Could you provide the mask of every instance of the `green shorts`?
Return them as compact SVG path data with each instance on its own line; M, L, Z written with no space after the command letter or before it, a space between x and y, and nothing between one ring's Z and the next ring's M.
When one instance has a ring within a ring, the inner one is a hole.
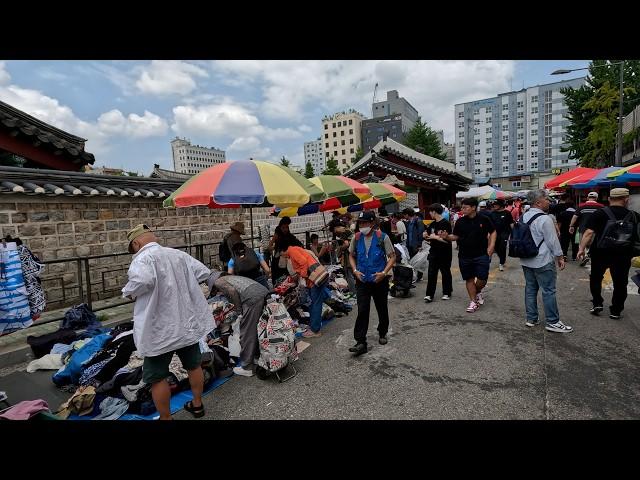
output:
M144 358L143 369L143 380L145 383L152 384L163 380L170 375L169 366L174 353L177 354L183 366L187 371L196 369L201 363L202 354L198 343L181 348L180 349L156 356Z

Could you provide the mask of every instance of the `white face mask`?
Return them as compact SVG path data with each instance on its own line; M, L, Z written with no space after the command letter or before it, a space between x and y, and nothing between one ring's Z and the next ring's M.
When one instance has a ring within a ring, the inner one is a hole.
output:
M360 231L363 235L367 236L370 233L371 229L371 227L362 227L361 229L360 227Z

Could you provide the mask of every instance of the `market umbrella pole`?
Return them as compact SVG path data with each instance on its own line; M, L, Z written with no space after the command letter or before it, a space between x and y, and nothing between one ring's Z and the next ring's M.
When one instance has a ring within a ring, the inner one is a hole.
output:
M327 230L327 224L324 210L322 213L324 225L325 240L329 242L329 238ZM331 263L334 264L335 253L332 250L330 255L331 261Z
M252 207L249 207L250 213L250 219L251 237L251 241L252 249L254 249L254 227L253 222Z

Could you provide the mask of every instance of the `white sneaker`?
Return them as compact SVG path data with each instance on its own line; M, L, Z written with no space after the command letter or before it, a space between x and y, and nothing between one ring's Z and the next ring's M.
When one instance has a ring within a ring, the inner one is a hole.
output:
M448 295L443 295L442 298L442 300L450 300L450 296Z
M475 302L479 305L483 305L485 302L481 292L476 295Z
M553 324L546 324L545 329L552 332L567 333L571 332L573 331L573 327L563 324L563 322L559 321Z
M254 374L252 370L250 369L245 369L242 367L234 367L233 370L234 374L248 377L252 377Z
M501 263L499 266L499 271L504 271L504 267Z
M424 300L427 303L431 303L433 301L432 297L428 296L426 296L425 295Z

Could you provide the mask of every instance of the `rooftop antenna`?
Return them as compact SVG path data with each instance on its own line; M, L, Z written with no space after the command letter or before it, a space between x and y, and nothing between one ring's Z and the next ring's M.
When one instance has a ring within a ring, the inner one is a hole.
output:
M372 118L374 118L374 112L373 114L374 107L375 102L376 104L376 94L378 86L378 82L377 81L374 88L373 97L371 111Z

